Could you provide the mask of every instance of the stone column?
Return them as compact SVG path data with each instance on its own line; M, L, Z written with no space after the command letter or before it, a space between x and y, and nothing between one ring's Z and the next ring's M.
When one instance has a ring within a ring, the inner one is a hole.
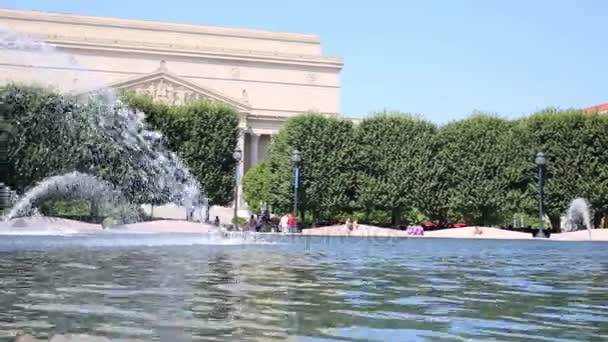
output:
M241 158L239 164L237 165L238 171L238 178L237 180L239 196L238 201L239 211L245 208L245 203L244 199L243 192L242 180L244 175L245 169L244 167L245 163L245 154L247 153L245 143L245 131L242 129L240 129L239 136L237 144L237 148L241 150Z
M259 147L260 135L253 133L250 135L251 139L251 150L250 167L252 167L258 163L259 159Z

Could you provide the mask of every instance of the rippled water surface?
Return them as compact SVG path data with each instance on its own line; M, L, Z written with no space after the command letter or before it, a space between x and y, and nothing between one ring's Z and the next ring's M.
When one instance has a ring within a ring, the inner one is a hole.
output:
M10 341L17 332L25 331L43 337L59 333L80 333L118 338L171 341L426 341L488 340L493 341L574 341L608 340L608 244L528 241L366 239L348 238L275 238L269 243L244 244L223 242L192 235L106 235L97 236L0 236L0 340Z

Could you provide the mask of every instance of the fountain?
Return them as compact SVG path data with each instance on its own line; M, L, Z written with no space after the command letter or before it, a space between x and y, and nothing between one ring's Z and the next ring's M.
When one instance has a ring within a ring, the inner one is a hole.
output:
M566 216L566 220L562 229L564 231L568 232L577 230L581 227L586 227L588 231L589 235L589 239L591 240L591 215L589 205L585 199L581 198L577 198L572 201L567 211Z
M149 130L144 123L144 113L131 110L120 102L111 89L104 86L88 73L83 79L83 72L72 56L63 53L44 43L0 28L0 44L2 62L35 60L55 69L60 68L66 70L65 77L51 76L38 68L26 71L28 83L56 88L60 91L79 95L66 95L67 101L75 101L76 110L86 118L77 122L67 120L73 131L85 129L120 150L122 158L126 158L135 166L136 174L118 187L124 189L136 192L143 188L152 193L165 194L164 198L171 202L190 207L197 201L200 193L198 183L177 155L163 147L162 134ZM84 150L90 157L86 169L48 178L22 196L21 200L13 207L5 218L9 219L27 213L35 202L51 193L64 194L70 193L79 196L91 195L98 191L113 195L106 198L117 200L116 190L100 180L112 175L112 170L100 171L96 166L96 160L103 160L104 155L99 155L96 146L85 146ZM25 63L36 66L41 63Z
M82 199L94 199L99 207L112 207L112 217L118 222L126 222L135 218L134 210L128 210L130 209L120 192L115 189L110 183L101 180L94 176L85 174L78 172L72 172L64 175L48 177L42 181L28 192L11 208L10 212L6 215L5 220L9 220L32 212L35 201L39 201L49 197L60 196Z

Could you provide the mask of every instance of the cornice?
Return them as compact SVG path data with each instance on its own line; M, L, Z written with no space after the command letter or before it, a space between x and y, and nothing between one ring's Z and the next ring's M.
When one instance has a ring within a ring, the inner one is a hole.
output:
M106 17L86 16L72 14L6 9L0 8L0 19L8 19L35 22L45 22L72 25L86 25L100 28L100 35L96 37L82 37L75 35L62 36L50 34L36 35L34 38L46 41L52 45L63 47L121 51L130 52L154 53L169 55L183 55L214 58L275 63L308 65L342 69L344 60L340 57L324 56L314 54L296 54L232 48L223 48L182 43L173 41L163 42L145 42L134 40L119 40L103 38L103 27L113 27L127 29L177 33L232 37L266 40L273 40L312 44L320 44L318 37L311 34L280 32L250 29L246 29L184 24ZM74 27L74 32L78 32L78 28Z
M320 84L311 84L299 82L288 82L265 80L261 80L241 78L220 77L200 76L195 76L184 74L183 74L177 76L188 80L197 79L229 81L234 81L250 83L272 84L285 85L292 85L316 88L314 87L327 88L335 88L339 89L340 85ZM120 71L107 69L91 68L84 68L72 66L65 67L47 66L42 67L28 64L4 63L0 62L0 66L23 68L31 68L57 70L73 70L89 72L98 72L112 74L127 75L131 77L144 76L147 74L142 72Z
M339 116L340 114L336 112L314 112L309 109L297 110L282 109L264 108L260 108L252 107L251 110L253 116L259 115L261 117L268 117L273 115L271 114L266 114L271 112L284 113L291 113L295 115L310 113L316 113L329 116ZM279 115L279 117L284 117L288 118L292 116L287 116ZM268 112L266 113L260 113L261 112Z
M92 16L41 11L20 10L0 8L0 18L14 19L57 23L121 28L194 34L199 34L257 39L305 43L316 44L320 44L319 38L313 34L272 31L256 29L232 28L228 27L187 24L168 22L110 17Z
M341 69L343 65L342 59L338 57L327 57L281 54L246 50L213 48L209 47L190 48L176 44L150 44L139 42L83 38L79 39L73 38L57 37L50 35L45 41L50 45L63 48L109 51L131 53L152 54L166 56L178 56L200 58L233 60L268 63L312 66Z

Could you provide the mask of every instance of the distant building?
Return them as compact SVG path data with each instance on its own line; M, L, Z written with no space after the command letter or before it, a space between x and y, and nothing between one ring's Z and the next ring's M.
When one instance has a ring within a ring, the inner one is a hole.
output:
M595 112L604 113L608 113L608 103L604 103L599 105L583 109L585 110L583 111L590 112Z

